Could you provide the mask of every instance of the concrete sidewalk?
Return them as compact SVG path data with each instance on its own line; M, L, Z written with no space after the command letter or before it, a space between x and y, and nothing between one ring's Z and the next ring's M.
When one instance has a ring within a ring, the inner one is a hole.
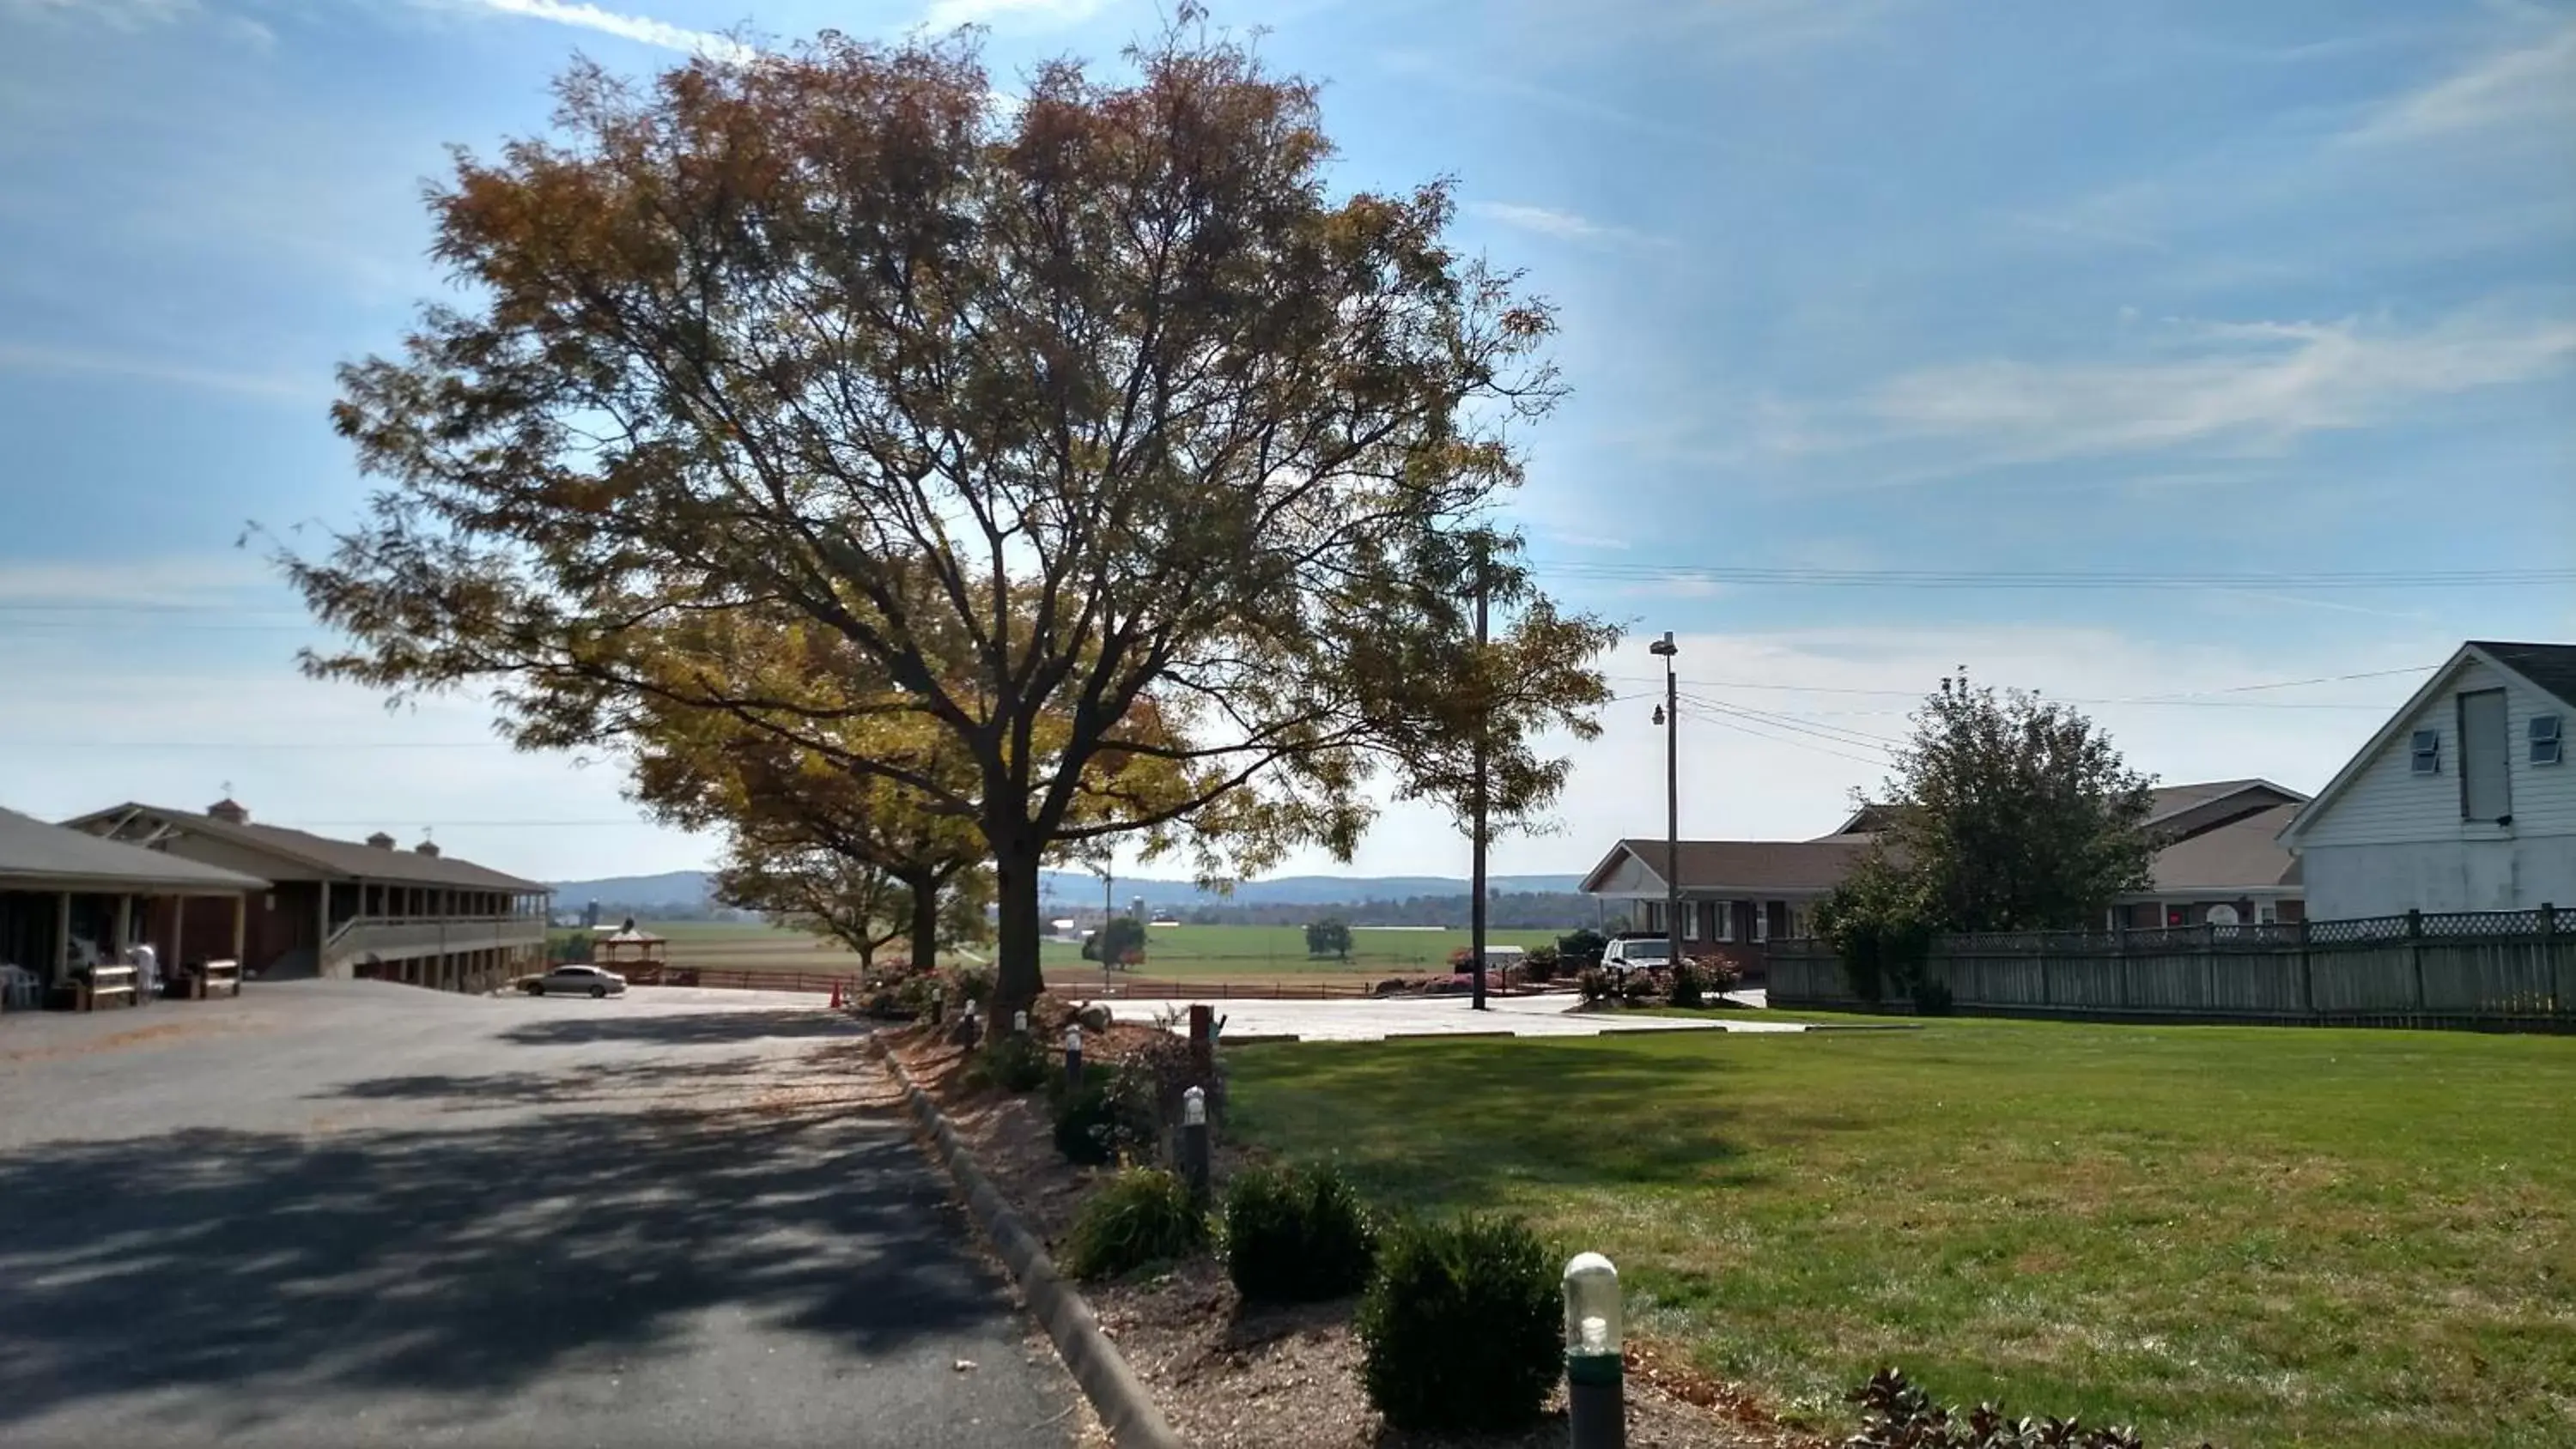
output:
M1224 1036L1234 1038L1291 1035L1307 1041L1369 1041L1397 1037L1453 1035L1507 1035L1523 1037L1566 1037L1654 1031L1720 1031L1750 1033L1800 1033L1809 1029L1802 1023L1768 1020L1758 1011L1690 1018L1574 1011L1575 996L1555 995L1489 998L1490 1010L1477 1013L1464 995L1316 1001L1232 999L1210 1002L1225 1019ZM1116 1020L1150 1023L1169 1013L1186 1013L1190 998L1107 1001Z

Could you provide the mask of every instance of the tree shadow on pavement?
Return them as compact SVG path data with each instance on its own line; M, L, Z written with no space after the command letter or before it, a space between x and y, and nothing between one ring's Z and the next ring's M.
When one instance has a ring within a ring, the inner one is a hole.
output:
M768 1038L795 1039L863 1035L849 1017L816 1006L698 1012L628 1013L609 1006L594 1014L570 1015L526 1022L499 1033L499 1040L519 1045L550 1046L601 1043L641 1043L676 1046L732 1044Z
M232 1425L207 1424L208 1436L242 1430L334 1391L500 1395L554 1372L609 1372L685 1335L710 1332L707 1309L825 1340L858 1356L992 1323L1010 1312L996 1281L962 1246L964 1229L909 1139L890 1121L758 1106L733 1112L566 1111L463 1130L352 1130L323 1135L197 1129L114 1141L43 1141L0 1158L0 1429L95 1396L219 1386ZM505 1081L503 1099L533 1089Z

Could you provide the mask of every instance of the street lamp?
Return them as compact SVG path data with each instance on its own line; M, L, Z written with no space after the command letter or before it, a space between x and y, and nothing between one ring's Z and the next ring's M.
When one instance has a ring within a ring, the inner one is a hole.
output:
M1568 1261L1562 1277L1569 1428L1572 1449L1624 1449L1624 1394L1621 1352L1622 1310L1616 1269L1610 1260L1597 1252L1585 1252Z
M1677 758L1678 700L1674 661L1678 652L1672 631L1665 631L1660 639L1650 645L1650 652L1665 662L1666 702L1655 712L1655 722L1665 727L1667 738L1667 809L1666 890L1667 966L1677 971L1680 966L1680 895L1678 865L1678 771Z

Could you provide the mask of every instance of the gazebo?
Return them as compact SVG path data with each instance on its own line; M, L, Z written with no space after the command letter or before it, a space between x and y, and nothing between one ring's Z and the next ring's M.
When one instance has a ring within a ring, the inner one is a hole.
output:
M638 970L657 974L667 966L667 941L664 937L641 930L629 919L615 932L594 938L592 945L592 964L630 974Z
M192 899L228 900L233 960L240 959L246 892L266 890L269 882L254 876L96 837L0 808L0 966L14 967L10 980L32 980L38 990L49 991L81 967L120 962L131 947L146 943L138 903L168 897L174 904L165 940L151 942L165 972L186 970L187 906ZM200 949L198 960L215 953Z

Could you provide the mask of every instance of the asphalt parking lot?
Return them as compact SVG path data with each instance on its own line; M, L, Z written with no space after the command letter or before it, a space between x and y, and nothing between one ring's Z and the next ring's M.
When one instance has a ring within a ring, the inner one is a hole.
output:
M470 998L371 982L257 984L238 1002L158 1003L137 1011L0 1018L0 1442L15 1446L177 1445L1066 1446L1083 1422L1070 1381L1023 1319L869 1073L846 1020L755 993L640 991L625 999Z

